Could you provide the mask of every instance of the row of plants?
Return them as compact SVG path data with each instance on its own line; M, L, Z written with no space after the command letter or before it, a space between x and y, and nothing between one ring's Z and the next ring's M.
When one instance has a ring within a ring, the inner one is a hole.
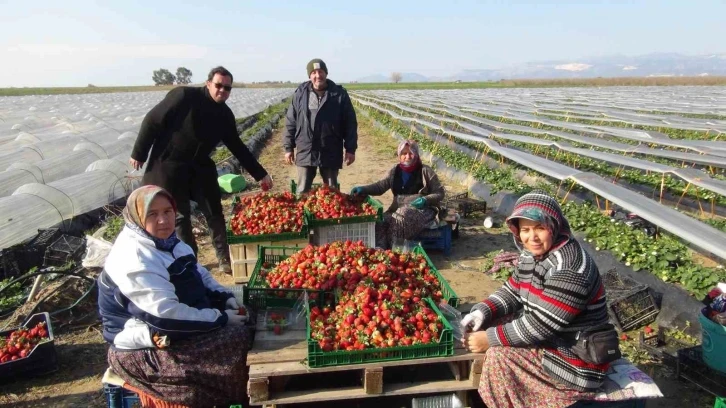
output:
M648 270L665 281L678 284L699 299L718 282L726 280L726 272L721 268L708 268L695 262L688 247L670 234L660 234L656 239L604 215L590 203L580 204L570 201L563 204L563 209L574 230L585 233L585 239L592 243L597 250L610 250L616 258L637 271ZM396 132L403 135L408 134L421 144L422 149L429 152L433 151L445 161L447 165L468 173L478 180L490 184L494 190L507 190L517 194L522 194L534 188L518 180L503 180L501 175L514 175L513 171L504 169L478 170L475 161L468 156L436 143L427 136L411 131L389 116L377 110L358 104L358 109L365 109L371 117ZM506 187L510 183L516 185L517 189L513 190Z
M704 188L693 186L689 187L689 183L679 178L652 172L646 172L637 169L621 170L602 161L560 150L554 147L546 147L540 146L534 149L527 143L517 142L498 138L494 138L508 145L548 159L568 165L572 167L606 176L615 177L622 179L630 183L650 186L657 190L663 185L664 188L679 196L684 194L692 199L703 200L720 205L726 205L726 197ZM612 153L617 153L604 149L598 149L591 146L578 146L579 144L567 141L570 145ZM559 141L560 138L537 135L541 139ZM440 112L430 109L425 111L453 117L445 112ZM668 160L668 164L678 168L680 164ZM395 106L390 105L385 107L396 109ZM511 133L526 133L515 131Z
M515 172L512 168L492 168L483 163L483 160L477 160L464 153L445 148L431 138L403 125L402 123L383 113L354 102L358 109L365 109L372 118L400 135L416 140L419 144L422 150L433 152L449 166L465 170L478 180L486 182L491 188L491 194L504 190L511 191L518 194L528 191L531 187L517 179ZM488 156L496 160L500 159L499 155L492 153Z
M528 153L548 158L550 160L568 165L574 168L606 176L624 180L632 184L638 184L653 187L656 192L660 189L662 183L664 188L679 196L684 194L694 199L705 200L709 202L713 200L715 204L726 205L726 197L707 189L689 185L685 180L667 174L663 174L635 169L621 170L617 167L602 161L557 149L553 147L542 147L534 150L528 143L517 142L496 138L504 144L529 152Z
M662 127L634 124L614 119L603 118L600 120L590 120L578 117L572 117L544 112L539 112L534 115L550 119L566 122L571 122L589 125L601 126L605 125L611 127L634 129L649 131L656 131L667 135L676 139L699 140L715 140L719 135L713 134L705 131L701 131L673 128L664 126Z
M611 107L610 109L617 109L627 114L643 114L665 116L671 116L687 118L700 119L726 120L726 116L714 114L702 113L669 112L666 112L654 110L633 110L622 108ZM539 111L552 112L560 116L567 116L574 112L563 109L546 108ZM584 104L572 104L567 106L578 107L591 108L591 106ZM601 115L602 119L607 120L610 118ZM542 103L547 103L549 102L536 101Z
M534 137L541 139L567 143L575 147L588 149L615 154L623 154L623 151L616 151L557 137L550 134L543 133L543 131L557 131L561 132L572 133L571 129L546 125L540 123L524 121L519 121L498 116L490 115L484 113L471 111L473 115L481 118L506 124L512 124L532 128L532 132L513 129L505 129L507 134L513 134ZM430 107L421 107L409 103L399 102L399 104L428 113L433 113L459 121L471 122L475 125L479 126L480 124L462 117ZM676 168L691 167L684 162L657 156L648 156L646 160L670 166ZM609 136L607 140L636 146L642 143L628 139ZM413 113L403 111L397 107L377 99L376 103L391 110L399 112L404 115L410 115ZM706 168L706 170L711 170L712 176L720 178L726 179L718 173L714 173L713 169ZM684 150L673 148L667 148L663 150L682 151ZM465 131L465 129L458 129L457 125L457 130ZM721 168L717 171L723 171Z
M596 250L609 250L620 261L635 271L644 270L649 271L666 282L679 284L699 300L718 282L726 281L726 271L721 267L709 268L695 262L689 248L670 234L662 233L653 238L638 229L634 229L627 225L602 214L597 207L589 203L580 204L570 201L563 204L562 208L572 228L585 234L585 239L593 245Z
M279 122L279 118L284 115L286 110L289 105L289 100L287 99L277 104L271 105L261 112L255 115L253 115L255 119L254 122L250 120L246 123L255 123L251 126L246 128L239 134L243 142L247 142L252 136L256 134L262 129L269 126L271 130L277 128ZM216 163L219 163L233 156L226 146L221 146L216 149L212 156L212 160Z
M506 133L517 134L542 138L548 140L565 142L575 147L591 149L616 154L622 154L625 152L619 151L615 151L556 137L548 134L544 135L540 132L535 132L534 129L566 132L573 133L571 129L535 123L535 122L520 121L486 114L479 112L472 112L472 115L503 123L524 126L533 128L533 132L530 133L517 130L506 129ZM647 156L647 160L677 168L682 167L689 167L684 162L657 156ZM613 136L608 136L606 140L634 146L645 144L644 142ZM670 147L665 147L657 145L651 145L648 147L655 147L663 150L692 153L691 151ZM461 120L462 118L455 117Z

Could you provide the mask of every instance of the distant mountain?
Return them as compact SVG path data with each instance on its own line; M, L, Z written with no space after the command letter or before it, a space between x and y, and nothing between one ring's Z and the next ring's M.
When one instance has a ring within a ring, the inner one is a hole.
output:
M494 69L476 69L464 70L450 76L428 78L422 75L410 73L403 74L403 82L448 81L497 81L501 79L530 79L620 77L684 76L726 76L726 54L716 54L691 56L674 53L656 53L640 56L624 56L620 55L600 57L589 57L570 60L562 60L531 62L516 64L504 68ZM361 79L358 82L390 82L390 76L375 75Z
M362 83L382 83L391 82L390 73L388 75L380 74L372 75L357 79L357 82ZM401 82L428 82L430 79L423 75L415 73L401 73L402 77Z

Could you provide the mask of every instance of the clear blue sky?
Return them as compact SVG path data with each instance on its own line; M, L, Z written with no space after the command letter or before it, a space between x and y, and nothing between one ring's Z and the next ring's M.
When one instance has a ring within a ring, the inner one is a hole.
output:
M163 67L174 71L181 65L193 70L195 83L201 81L211 67L222 64L232 71L237 81L291 80L296 82L306 80L305 65L310 58L322 57L328 65L331 79L343 82L378 73L415 72L429 76L451 75L464 69L500 68L517 63L543 60L567 60L576 64L578 58L619 54L638 55L656 52L675 52L694 55L726 52L725 1L592 1L588 2L486 1L325 1L224 0L187 2L183 1L83 1L12 0L0 2L0 87L27 86L151 85L151 71Z

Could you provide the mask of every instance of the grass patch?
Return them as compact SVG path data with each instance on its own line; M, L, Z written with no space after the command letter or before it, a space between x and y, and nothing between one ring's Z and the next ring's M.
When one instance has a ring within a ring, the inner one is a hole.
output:
M365 133L373 135L374 141L374 149L376 154L388 155L395 159L395 150L396 152L398 142L394 138L390 137L390 133L380 127L374 126L373 121L368 116L366 111L356 108L356 113L358 120L358 129L359 133Z
M106 240L113 243L118 236L125 225L125 222L122 215L115 215L115 216L108 218L105 224L107 227L102 236Z

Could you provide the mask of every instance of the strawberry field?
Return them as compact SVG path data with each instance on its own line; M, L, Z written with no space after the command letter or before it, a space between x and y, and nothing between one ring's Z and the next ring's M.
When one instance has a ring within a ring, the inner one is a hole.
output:
M396 133L416 139L426 151L442 159L448 166L469 174L489 186L491 195L503 191L519 194L537 187L558 195L566 202L563 208L571 223L598 250L608 250L625 265L636 271L650 272L665 281L680 286L698 299L718 282L726 280L726 274L720 265L724 258L721 251L709 245L703 237L724 238L722 216L726 214L723 164L718 152L722 148L718 140L725 125L692 112L687 117L677 112L659 115L648 114L636 119L622 106L587 106L587 95L580 94L580 103L541 94L523 96L524 101L516 101L505 95L479 100L479 91L457 95L457 91L407 92L379 91L356 94L356 103L374 119ZM603 214L617 208L637 214L646 206L649 211L644 216L658 228L658 233L652 236ZM623 149L638 158L625 162L620 160ZM540 107L559 109L557 117L541 111ZM534 175L537 182L524 182L523 174ZM588 156L589 152L608 154L596 159ZM593 175L609 183L592 184ZM704 262L701 254L714 257L714 262ZM675 215L685 222L672 222ZM699 140L689 144L680 140ZM586 199L567 200L576 196Z

